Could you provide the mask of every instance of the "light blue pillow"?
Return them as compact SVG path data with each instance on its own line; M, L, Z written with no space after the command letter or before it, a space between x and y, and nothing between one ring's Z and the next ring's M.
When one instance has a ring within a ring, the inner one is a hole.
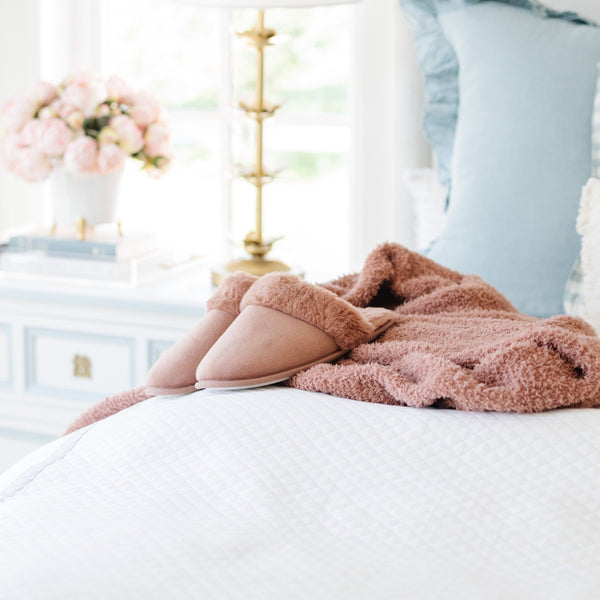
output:
M532 0L481 1L475 0L402 0L403 11L413 26L419 59L426 77L425 129L439 159L441 181L451 184L446 227L427 255L452 269L477 274L503 292L520 311L543 317L561 313L564 287L580 247L575 228L580 192L590 173L590 131L597 63L600 59L600 30L572 13L557 13Z

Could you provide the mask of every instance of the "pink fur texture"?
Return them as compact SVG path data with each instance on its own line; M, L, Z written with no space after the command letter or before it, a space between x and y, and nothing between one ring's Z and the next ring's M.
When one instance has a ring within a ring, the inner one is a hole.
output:
M63 435L65 435L95 422L106 418L126 408L153 396L147 393L144 386L134 389L122 392L108 397L94 405L80 415L67 429Z
M534 412L563 407L594 407L600 405L600 341L590 326L581 319L563 316L540 320L519 313L498 291L475 276L456 273L398 245L385 243L371 252L361 273L343 277L324 286L357 306L384 306L395 309L400 319L373 343L360 345L336 364L320 364L294 376L289 383L294 387L365 401L418 407L433 406L475 411Z
M241 311L248 305L264 306L278 310L313 325L331 337L342 351L349 349L371 338L375 328L353 305L325 289L302 281L295 276L278 273L264 275L248 290L241 303Z
M238 272L225 279L218 288L215 293L207 302L207 310L215 309L215 308L227 311L236 315L240 313L240 304L244 295L257 279L256 276L248 274L242 272Z
M374 328L354 307L383 307L395 310L399 321L373 342L361 344L335 364L320 364L294 376L289 383L293 387L364 401L420 407L433 406L476 411L535 412L562 407L600 407L600 341L589 324L578 318L562 316L541 320L519 313L499 292L476 276L457 273L397 244L382 244L369 255L361 272L317 286L301 282L293 276L268 275L255 282L255 278L241 274L224 282L208 304L209 308L221 308L237 314L239 306L258 304L284 311L317 326L333 337L341 348L350 348L368 337ZM89 409L68 428L68 433L152 396L143 387L107 398Z

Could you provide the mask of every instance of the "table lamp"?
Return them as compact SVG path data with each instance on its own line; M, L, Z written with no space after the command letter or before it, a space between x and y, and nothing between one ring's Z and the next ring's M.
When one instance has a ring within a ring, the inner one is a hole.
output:
M278 238L266 239L263 235L263 187L274 179L275 174L266 171L263 159L263 122L273 116L279 107L266 101L264 97L264 54L265 48L272 45L271 40L276 33L273 29L265 28L265 9L278 8L299 8L353 3L359 0L187 0L187 2L201 6L234 9L252 8L258 10L256 25L248 30L236 34L256 50L256 66L255 99L251 105L240 101L239 105L249 118L255 122L255 153L253 167L240 170L240 175L255 187L255 225L253 230L247 234L243 241L244 247L249 256L243 259L233 261L225 265L223 269L214 269L212 275L212 283L217 285L230 274L236 271L244 271L258 276L275 271L289 271L290 267L281 261L267 259L267 255Z

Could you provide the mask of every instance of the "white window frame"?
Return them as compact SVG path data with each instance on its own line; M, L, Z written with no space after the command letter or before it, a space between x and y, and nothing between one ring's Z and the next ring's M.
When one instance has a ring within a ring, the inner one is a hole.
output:
M416 65L411 35L401 13L398 0L365 0L353 6L356 16L353 34L355 39L352 69L350 123L352 135L351 168L351 263L353 268L358 268L366 255L375 245L384 241L397 241L412 248L414 242L412 213L409 199L402 183L402 174L406 169L429 165L431 160L429 149L422 135L419 119L415 119L422 96L422 81ZM97 0L35 0L40 10L40 74L43 79L57 80L67 72L85 69L106 73L106 58L102 52L101 25L108 22L104 3ZM231 120L228 116L232 100L232 83L230 75L230 11L223 10L220 19L223 76L219 99L223 174L229 168L231 151ZM224 174L222 181L221 225L225 241L231 219L231 182Z
M402 182L402 175L408 169L431 165L431 153L422 131L420 113L424 94L422 77L418 68L411 33L400 9L400 0L365 0L358 5L354 68L354 88L351 95L354 100L353 115L354 123L353 178L353 201L352 238L355 243L353 262L358 267L366 255L374 246L383 241L395 241L414 248L414 218L408 193Z

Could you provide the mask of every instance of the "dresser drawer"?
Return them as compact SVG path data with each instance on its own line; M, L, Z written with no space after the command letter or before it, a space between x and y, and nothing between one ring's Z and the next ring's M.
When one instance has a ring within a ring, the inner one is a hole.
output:
M0 386L7 387L11 385L12 381L12 362L11 357L12 353L11 334L11 327L7 324L0 323Z
M98 398L134 387L134 361L135 344L133 339L66 331L34 328L25 329L26 365L26 386L29 391L45 394L70 396L74 391L79 397Z

